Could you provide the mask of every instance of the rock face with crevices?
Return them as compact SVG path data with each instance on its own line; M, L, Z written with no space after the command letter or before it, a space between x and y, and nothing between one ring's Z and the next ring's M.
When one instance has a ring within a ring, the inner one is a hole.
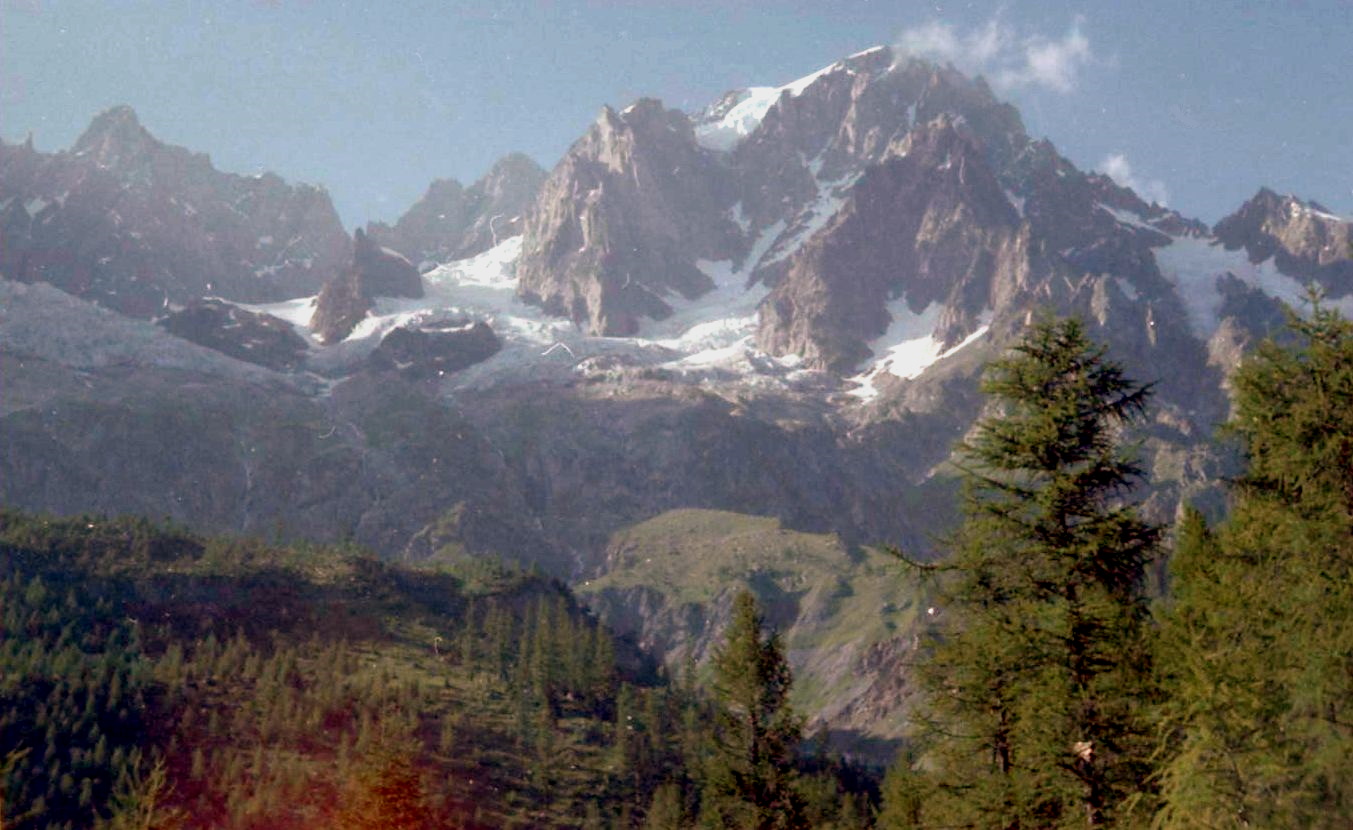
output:
M973 139L951 118L943 117L910 133L890 157L869 169L851 189L842 209L794 255L786 274L764 303L757 343L771 354L798 354L814 367L845 372L870 355L867 342L885 333L890 320L886 306L889 300L901 299L916 314L941 302L953 319L947 340L956 342L970 333L983 310L991 306L998 280L1011 285L1027 280L1029 265L1026 248L1018 244L1019 220Z
M252 312L234 305L217 300L195 301L157 321L169 333L243 361L282 371L296 368L303 363L307 345L288 323L270 315Z
M376 297L395 297L418 298L423 296L422 278L409 260L396 252L381 247L359 228L354 235L352 264L327 282L319 294L310 326L324 343L333 344L346 338L372 307Z
M796 674L819 723L875 736L890 734L905 704L916 596L882 596L898 584L863 549L884 541L925 558L954 513L951 449L984 411L979 376L1042 310L1077 315L1131 376L1156 384L1149 420L1131 433L1149 480L1142 509L1154 521L1169 522L1181 502L1217 506L1230 461L1210 440L1229 409L1227 378L1251 345L1283 322L1282 300L1299 303L1302 282L1315 278L1342 310L1351 310L1349 224L1315 203L1264 191L1213 230L1070 162L1049 142L1028 137L1015 110L957 71L871 49L786 85L735 91L693 118L649 100L601 115L540 185L528 162L506 160L470 189L441 181L393 227L373 226L331 258L302 363L280 321L223 301L194 298L201 286L136 263L209 263L182 253L218 250L184 218L157 227L142 202L179 208L206 168L111 117L71 154L46 156L25 145L0 147L4 273L63 286L0 281L0 501L34 509L163 512L202 529L355 538L387 555L418 558L487 553L528 560L583 589L608 620L677 661L717 644L733 585L752 588L792 636ZM36 239L50 226L81 269L106 257L109 279L81 288L80 270L34 271ZM272 215L263 196L230 205L245 217L219 220L265 239L290 239L292 213ZM521 231L491 254L419 275L415 262L464 257ZM269 309L298 324L306 301ZM158 319L134 320L72 294ZM75 204L99 205L104 213L71 213Z
M1291 195L1281 196L1267 188L1260 188L1259 192L1234 213L1217 222L1213 233L1229 249L1244 249L1252 262L1259 263L1273 258L1280 271L1316 283L1332 297L1341 297L1353 293L1353 224L1334 215L1317 202L1307 202Z
M0 144L0 275L24 282L46 281L70 293L133 316L151 317L169 306L212 296L243 302L267 302L312 294L348 257L348 240L327 193L320 187L288 184L273 174L242 176L217 171L207 156L160 142L141 125L133 111L124 105L99 114L69 152L41 153L28 144Z
M426 327L401 326L386 334L368 359L369 364L378 369L395 371L407 378L417 380L443 377L488 359L501 350L501 342L490 326L482 321L474 321L461 325Z
M734 201L733 182L716 156L698 146L688 116L645 98L620 113L607 107L548 177L527 223L518 273L520 296L552 313L568 317L590 334L625 335L637 333L641 318L663 319L671 313L671 297L695 298L713 287L712 280L696 266L696 260L730 259L741 250L739 228L724 214Z
M547 173L530 158L520 153L512 153L498 160L486 175L467 188L453 179L439 179L433 182L423 197L406 211L393 226L380 223L369 224L365 232L380 244L396 250L420 266L468 258L489 249L496 243L521 233L525 223L525 214L533 204Z

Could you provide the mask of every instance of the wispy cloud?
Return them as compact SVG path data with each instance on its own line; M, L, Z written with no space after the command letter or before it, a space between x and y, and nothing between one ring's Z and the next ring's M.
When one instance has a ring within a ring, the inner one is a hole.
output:
M899 36L896 43L899 54L946 62L969 74L983 74L997 87L1006 90L1036 86L1064 94L1074 89L1081 70L1094 60L1090 42L1082 31L1083 19L1078 16L1064 35L1056 39L1042 34L1020 35L999 14L981 26L965 32L948 23L935 21L904 30Z
M1108 176L1116 183L1132 190L1145 200L1163 205L1168 205L1169 196L1167 188L1163 181L1156 179L1142 179L1134 172L1128 159L1121 153L1111 153L1102 160L1096 169Z

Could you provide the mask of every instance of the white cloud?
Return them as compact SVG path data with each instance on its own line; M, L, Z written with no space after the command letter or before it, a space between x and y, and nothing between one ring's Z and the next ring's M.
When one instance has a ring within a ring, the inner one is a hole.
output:
M986 75L996 87L1007 90L1028 87L1041 87L1062 93L1070 92L1075 86L1080 70L1094 59L1089 40L1081 31L1082 19L1075 19L1066 34L1057 40L1038 34L1021 37L999 14L982 26L965 33L948 23L935 21L905 30L898 37L896 45L899 54L951 63L965 73Z
M1164 205L1168 204L1169 197L1167 188L1163 181L1156 179L1139 180L1125 154L1120 153L1111 153L1102 160L1096 169L1108 176L1116 183L1132 190L1148 202L1154 202Z

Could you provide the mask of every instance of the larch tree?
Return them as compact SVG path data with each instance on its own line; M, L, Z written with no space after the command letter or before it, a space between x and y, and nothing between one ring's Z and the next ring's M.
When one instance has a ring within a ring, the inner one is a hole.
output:
M931 636L917 673L925 696L919 711L921 753L912 773L895 775L894 798L908 799L907 809L889 811L898 826L1016 828L1103 826L1115 823L1142 797L1149 743L1145 711L1152 687L1145 571L1158 546L1159 529L1143 521L1127 497L1142 473L1120 443L1123 430L1143 415L1151 390L1128 379L1073 319L1035 322L1009 356L990 365L981 384L993 408L957 450L965 479L964 520L949 543L949 556L935 567L940 576Z
M1235 483L1230 518L1213 532L1194 514L1184 519L1172 565L1173 596L1163 617L1163 660L1170 696L1165 707L1163 805L1156 824L1163 828L1230 826L1335 828L1353 826L1353 324L1321 305L1317 294L1309 318L1292 317L1287 343L1265 342L1234 376L1235 410L1229 429L1243 441L1248 469Z
M705 822L720 827L766 830L805 827L802 799L795 786L795 753L801 737L801 722L787 702L793 678L777 634L765 632L765 620L753 596L744 590L735 599L732 618L723 642L713 657L714 689L719 708L704 794L705 802L702 812Z

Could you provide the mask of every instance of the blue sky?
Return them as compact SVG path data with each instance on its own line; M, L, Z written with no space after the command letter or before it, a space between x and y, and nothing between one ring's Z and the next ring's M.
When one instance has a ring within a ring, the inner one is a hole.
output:
M0 134L14 142L31 130L41 150L66 149L98 111L122 102L134 106L147 128L164 140L210 154L219 169L245 173L265 170L328 187L347 225L397 217L437 176L472 181L507 151L520 150L551 167L605 103L622 106L641 95L657 96L669 105L695 110L735 86L783 83L871 45L897 43L983 74L1022 111L1031 135L1048 137L1081 168L1105 168L1188 214L1213 222L1264 185L1312 198L1345 215L1353 215L1353 0L930 3L857 0L683 2L330 2L172 2L0 0Z

